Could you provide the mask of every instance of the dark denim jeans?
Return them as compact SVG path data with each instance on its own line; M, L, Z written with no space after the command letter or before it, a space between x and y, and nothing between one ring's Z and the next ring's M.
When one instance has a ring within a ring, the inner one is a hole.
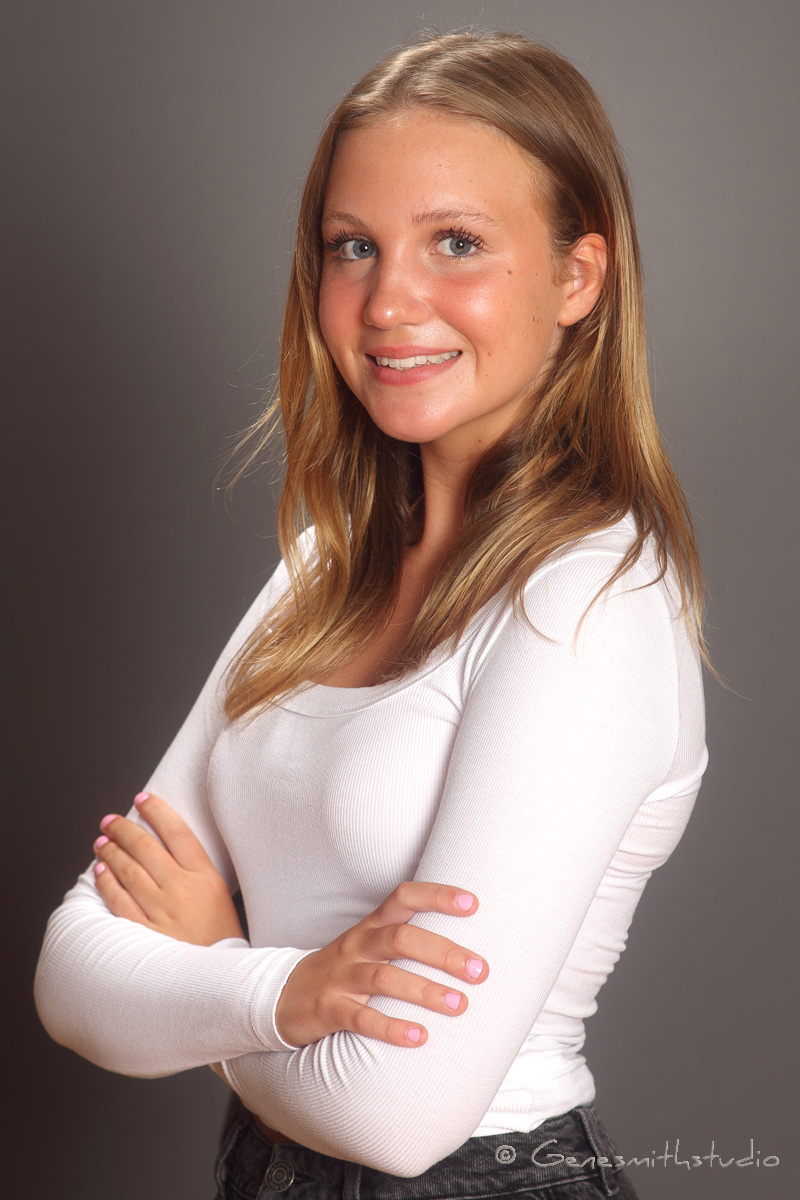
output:
M513 1200L584 1200L637 1200L634 1188L620 1167L616 1150L592 1106L580 1107L547 1121L529 1133L515 1132L472 1138L419 1176L405 1178L285 1143L271 1143L256 1130L246 1109L235 1096L229 1111L216 1166L218 1191L215 1200L278 1200L278 1193L286 1193L284 1200L476 1200L506 1196Z

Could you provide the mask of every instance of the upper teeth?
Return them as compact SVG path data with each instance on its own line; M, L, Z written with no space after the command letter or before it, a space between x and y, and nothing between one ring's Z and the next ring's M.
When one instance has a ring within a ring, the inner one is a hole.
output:
M377 363L381 366L401 370L405 370L427 364L438 364L458 356L461 351L453 351L431 356L422 355L405 358L392 358L376 356Z

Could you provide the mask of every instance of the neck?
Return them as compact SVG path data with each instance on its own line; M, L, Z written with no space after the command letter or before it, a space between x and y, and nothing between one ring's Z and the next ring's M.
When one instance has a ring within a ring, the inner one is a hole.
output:
M415 545L416 552L422 557L443 559L460 534L463 526L464 499L468 482L475 465L474 461L445 459L432 448L422 445L420 449L424 484L424 518L420 535Z

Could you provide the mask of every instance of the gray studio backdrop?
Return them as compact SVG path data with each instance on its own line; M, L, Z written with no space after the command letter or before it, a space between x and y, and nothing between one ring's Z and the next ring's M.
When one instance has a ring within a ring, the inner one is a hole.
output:
M647 273L647 296L659 417L695 511L709 576L711 647L731 690L708 686L711 765L684 841L647 887L624 954L589 1025L587 1055L597 1077L599 1109L626 1157L657 1155L680 1141L679 1158L710 1154L779 1156L778 1167L642 1165L630 1169L642 1197L789 1197L795 1173L788 1122L796 1065L795 774L797 471L797 7L788 0L604 0L411 3L213 0L22 0L5 6L9 136L5 274L11 308L5 459L12 559L7 581L12 689L6 806L9 891L5 932L16 959L6 992L16 1181L4 1195L58 1195L64 1200L211 1197L210 1167L226 1090L207 1070L151 1082L112 1077L50 1042L32 1012L31 981L46 917L89 860L101 815L126 807L174 735L219 650L276 560L270 486L247 481L228 514L211 485L216 458L251 417L275 366L279 307L298 187L325 111L370 64L428 23L445 30L471 21L519 27L562 50L594 82L615 122L630 164Z

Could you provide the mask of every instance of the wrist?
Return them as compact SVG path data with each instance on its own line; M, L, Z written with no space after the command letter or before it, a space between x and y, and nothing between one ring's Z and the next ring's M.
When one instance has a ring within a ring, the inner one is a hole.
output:
M298 960L288 974L275 1004L274 1015L274 1029L285 1045L294 1049L298 1049L318 1039L309 1035L309 1025L308 1014L304 1014L303 1003L308 1000L308 987L304 981L305 973L302 967L303 962L311 958L318 951L311 951Z
M278 1029L276 1022L276 1010L285 986L297 965L305 958L318 951L285 947L270 952L267 964L251 1000L250 1017L252 1027L264 1048L271 1051L294 1051L304 1043L300 1037L295 1044L290 1038L294 1028L284 1030L291 1035L288 1040L283 1036L284 1024Z

